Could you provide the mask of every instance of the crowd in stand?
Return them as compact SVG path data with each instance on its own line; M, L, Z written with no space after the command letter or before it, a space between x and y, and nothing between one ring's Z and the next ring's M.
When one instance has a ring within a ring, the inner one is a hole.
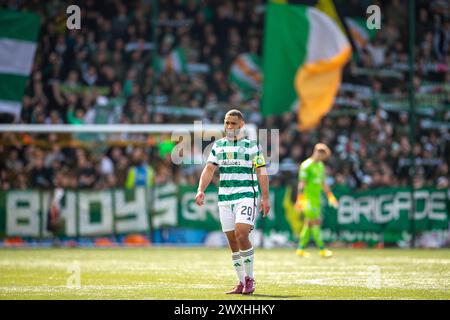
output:
M248 96L229 80L230 67L237 56L243 52L262 56L265 4L264 0L232 1L160 0L157 13L159 24L153 28L151 21L155 13L149 1L111 1L111 5L92 0L80 1L82 30L66 29L66 3L11 0L5 6L10 9L32 10L41 14L42 24L35 61L23 101L19 123L81 125L90 123L147 124L185 123L200 120L207 123L220 123L227 109L237 106L244 112L247 122L256 124L259 128L280 129L279 159L281 172L271 178L272 186L295 183L299 163L309 156L315 143L320 141L328 144L334 153L326 166L330 184L360 189L409 185L410 155L416 160L415 186L449 187L450 145L450 26L448 1L417 1L414 88L417 95L418 114L414 117L416 142L411 146L409 134L411 115L400 105L408 103L408 44L406 0L376 1L383 14L382 26L368 42L356 50L357 55L344 69L343 82L333 110L314 131L298 133L295 111L276 117L262 117L260 110L261 91ZM67 135L49 134L22 134L2 133L0 137L0 190L33 188L46 189L59 185L71 188L94 188L129 187L170 182L197 184L201 165L175 165L171 160L170 154L175 144L168 135L120 134L115 137L78 133L68 140ZM355 1L341 1L346 15L365 17L365 9L370 3ZM194 148L192 158L201 157L202 151ZM182 63L177 67L168 68L168 63ZM184 53L177 56L178 49Z

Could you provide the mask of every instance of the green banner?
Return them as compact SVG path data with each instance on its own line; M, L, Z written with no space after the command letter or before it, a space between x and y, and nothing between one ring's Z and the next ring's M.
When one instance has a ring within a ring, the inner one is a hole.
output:
M355 193L341 192L335 192L339 199L340 205L338 210L329 207L325 209L323 228L329 231L328 240L335 240L339 238L345 241L373 241L396 242L405 238L405 233L413 232L418 233L425 231L448 229L449 225L450 198L448 189L441 190L432 188L415 190L414 195L416 209L414 225L410 216L412 196L409 188L383 188ZM349 235L344 237L341 235Z
M96 191L82 190L67 190L61 202L61 213L64 223L61 235L69 237L85 237L127 234L174 227L198 229L208 231L221 231L217 198L217 187L211 186L206 190L205 205L200 207L195 204L196 186L167 184L153 189L140 188L133 190L120 189ZM375 241L396 242L402 240L414 229L417 233L434 230L446 230L449 226L450 198L448 189L423 188L414 192L414 198L416 209L414 226L409 216L412 198L410 190L406 188L390 188L355 192L334 190L340 203L339 210L327 206L324 198L322 227L325 241ZM52 236L47 230L47 216L50 200L50 193L36 190L0 191L0 238L15 236L34 238L46 238ZM290 240L297 240L303 221L300 213L295 210L294 205L295 196L290 187L270 189L271 212L265 220L259 214L255 226L266 234L274 232L287 234Z

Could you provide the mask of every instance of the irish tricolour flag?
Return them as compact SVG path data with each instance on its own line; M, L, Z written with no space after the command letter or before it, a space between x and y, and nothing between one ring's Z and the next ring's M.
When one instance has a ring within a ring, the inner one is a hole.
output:
M340 86L342 69L351 56L351 46L348 40L335 21L322 11L315 7L302 4L295 4L280 0L272 0L267 7L264 38L263 67L264 73L262 111L264 115L278 114L298 108L299 130L306 130L314 128L331 108L336 94ZM323 4L327 1L318 1Z
M187 73L187 60L185 50L179 47L172 50L169 54L164 57L160 57L157 62L156 68L160 71L172 72L181 73Z
M262 77L260 65L260 59L257 55L250 53L244 53L239 55L238 55L231 65L230 74L229 78L231 83L235 85L244 97L247 98L255 92L260 91L262 83Z
M0 113L10 113L19 116L21 109L21 103L27 81L31 72L37 44L36 43L40 27L40 17L36 14L29 12L18 12L6 10L0 10Z
M361 18L346 17L345 20L355 44L356 48L359 50L363 49L369 41L374 38L377 31L376 29L368 29L366 23L365 19Z

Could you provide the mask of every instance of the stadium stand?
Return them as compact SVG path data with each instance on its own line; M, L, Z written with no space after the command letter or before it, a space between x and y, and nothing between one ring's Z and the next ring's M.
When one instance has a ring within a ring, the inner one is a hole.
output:
M353 59L345 69L342 86L331 113L324 118L318 128L306 133L297 132L295 111L278 117L262 117L260 110L260 91L250 95L243 94L230 78L232 63L239 54L248 53L261 56L264 25L264 1L200 1L190 0L159 1L158 16L159 22L153 39L151 1L112 1L110 7L93 0L79 1L82 11L82 32L66 30L66 1L52 2L8 0L5 8L36 11L42 16L42 23L37 52L18 123L34 124L143 123L182 123L200 120L210 123L219 123L230 106L239 105L249 121L261 128L280 128L280 159L282 174L271 177L271 186L294 184L299 163L309 154L314 144L320 140L332 147L333 155L329 163L330 184L358 190L387 186L404 186L408 185L409 152L412 147L418 169L414 182L417 187L429 186L449 188L450 144L450 53L450 26L447 1L417 1L417 21L415 86L418 108L415 145L411 146L408 137L407 86L407 30L405 12L400 7L405 1L375 1L385 13L382 28L358 51L359 59ZM143 135L136 134L118 137L116 144L93 149L82 147L99 137L91 134L77 134L75 142L53 134L24 134L2 133L0 148L0 186L2 190L37 188L47 189L59 183L67 188L107 188L125 185L136 148L143 148L146 163L155 169L155 182L197 183L199 167L178 167L172 164L168 155L173 147L168 136L149 140ZM345 5L347 16L364 15L364 4L351 0L353 6ZM121 138L136 142L135 147L120 145ZM156 56L151 49L155 40L158 44Z

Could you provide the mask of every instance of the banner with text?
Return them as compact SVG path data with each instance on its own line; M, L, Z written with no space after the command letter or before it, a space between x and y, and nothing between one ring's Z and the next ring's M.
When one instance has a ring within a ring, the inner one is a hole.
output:
M200 207L195 204L196 186L167 184L157 187L153 190L141 188L130 190L119 189L94 191L90 190L67 190L61 202L61 216L63 221L62 236L73 237L91 237L128 234L168 228L183 228L210 231L221 231L217 201L217 188L212 186L207 189L204 206ZM375 241L396 242L402 240L412 230L419 232L435 230L445 230L449 228L450 191L446 189L422 189L414 191L414 198L416 209L413 226L410 212L412 197L409 189L391 188L356 192L335 192L340 204L338 211L324 204L322 213L324 235L325 241ZM50 192L33 190L0 191L0 238L15 236L35 238L48 238L53 235L47 231L47 223L50 200ZM266 219L258 215L256 227L266 234L277 232L287 234L290 240L296 240L303 223L302 215L294 209L293 202L295 198L290 187L282 188L270 188L271 211Z

